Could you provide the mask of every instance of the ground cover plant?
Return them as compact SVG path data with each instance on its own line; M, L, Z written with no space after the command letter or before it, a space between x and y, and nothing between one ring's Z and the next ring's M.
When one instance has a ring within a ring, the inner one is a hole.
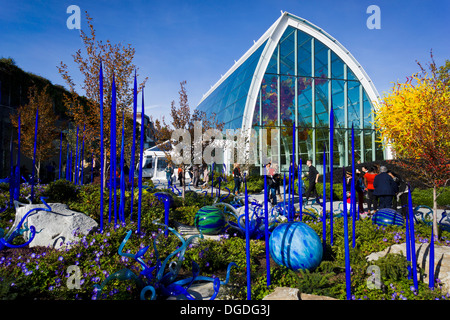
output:
M164 222L164 206L154 193L159 190L149 188L142 192L142 206L141 233L137 233L136 219L129 221L129 213L124 224L106 223L104 231L93 230L89 235L83 236L67 250L55 250L41 247L12 249L6 248L0 251L0 299L75 300L108 299L118 300L139 299L140 288L131 280L125 281L113 280L106 285L98 297L96 285L100 285L108 276L126 267L139 276L140 266L134 259L118 255L119 247L128 231L132 229L132 234L125 248L125 252L134 254L144 247L150 246L143 259L150 267L157 264L153 241L164 228L155 222ZM419 289L415 291L412 280L408 280L406 256L389 254L375 262L367 262L366 256L373 252L380 251L394 244L405 242L405 229L397 226L381 227L374 225L370 219L360 219L356 224L356 248L350 247L352 291L353 299L382 300L429 300L450 298L440 288L440 281L436 279L436 288L431 291L423 281L419 281ZM278 287L283 286L297 288L303 293L329 296L338 299L346 299L345 288L345 274L343 218L335 218L334 223L334 246L327 244L321 264L314 271L293 271L277 265L271 260L271 285L267 288L265 246L264 240L250 240L251 263L252 299L261 299ZM192 244L187 248L178 278L191 277L193 260L200 266L200 275L225 279L228 263L233 262L239 267L231 269L230 282L222 299L247 299L245 239L230 229L215 240L200 239L197 246ZM50 194L65 200L71 209L83 212L98 221L100 190L98 185L73 186L70 182L58 182L39 186L36 198ZM171 209L169 225L174 226L174 221L193 226L195 214L200 207L213 202L211 195L188 193L184 200L169 190L162 190L172 194L175 203ZM164 259L181 245L179 239L169 233L168 237L158 237L157 248L160 258ZM370 276L367 271L370 264L379 265L381 272L381 287L373 289L368 287L367 280ZM416 242L428 242L431 235L431 227L418 222L415 227L416 233ZM9 208L1 213L0 226L6 233L14 222L14 209ZM70 288L71 274L68 267L74 265L81 269L80 288ZM322 240L322 223L305 217L304 222L311 226ZM436 245L450 246L450 234L442 230ZM2 198L9 199L8 188L1 188ZM21 191L23 202L29 186L23 185ZM129 212L131 194L127 190L126 207ZM418 265L419 278L428 272ZM136 217L137 201L133 202L134 217ZM16 237L15 245L25 241L20 237ZM109 192L105 192L105 204L108 203ZM331 236L327 223L327 240ZM108 221L107 204L104 219ZM69 200L67 190L72 190Z

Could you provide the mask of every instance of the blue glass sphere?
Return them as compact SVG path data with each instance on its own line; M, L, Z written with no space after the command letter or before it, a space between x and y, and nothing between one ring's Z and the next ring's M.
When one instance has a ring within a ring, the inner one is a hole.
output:
M302 222L291 222L281 224L274 229L269 240L269 249L272 259L279 265L284 266L292 270L304 269L312 270L316 268L321 262L323 254L323 248L322 243L317 233L309 226Z
M404 224L404 219L402 215L395 210L390 208L382 208L384 209L380 209L373 215L372 219L373 223L378 225L381 226L387 226L392 225L403 226Z
M196 214L195 219L195 225L198 231L204 234L213 235L221 233L225 227L227 222L225 215L221 209L217 207L213 206L205 206L200 208Z

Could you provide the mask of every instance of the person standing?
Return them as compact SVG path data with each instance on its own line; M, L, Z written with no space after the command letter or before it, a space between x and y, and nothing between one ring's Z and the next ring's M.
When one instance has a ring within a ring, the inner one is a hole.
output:
M368 172L367 171L364 175L364 184L367 191L367 195L368 213L370 215L374 214L377 211L378 207L378 200L376 196L374 194L374 188L373 184L374 180L377 175L375 167L371 167Z
M191 166L193 165L189 166L188 171L189 176L191 181L193 181L193 166Z
M267 178L269 190L268 189L269 194L268 196L269 200L273 207L277 205L277 190L279 193L280 183L280 175L277 171L276 168L276 164L272 169L270 161L269 164L266 166L267 170Z
M390 171L388 171L388 173L393 179L396 183L398 187L398 192L396 195L395 203L393 207L396 210L399 204L401 206L400 210L402 214L403 217L405 218L408 212L408 193L411 192L409 184L398 174L394 172Z
M172 181L173 169L171 163L169 162L165 170L167 182L168 182L168 187L170 188L171 184L172 186Z
M308 176L309 186L305 196L307 201L308 201L311 194L315 197L317 204L321 204L320 203L319 195L316 189L316 185L318 182L319 177L319 173L316 168L312 165L312 160L307 160L307 163L306 163L309 168L308 172Z
M392 208L392 203L394 195L398 192L398 186L389 174L387 168L384 166L380 166L380 172L375 178L373 183L374 189L374 195L376 195L379 200L379 208Z
M204 189L208 187L209 175L208 168L206 164L204 167L203 176L203 180L204 182L202 186L202 189Z
M368 171L367 167L363 166L361 169L361 171L357 169L356 172L355 189L357 193L358 209L360 213L364 213L364 196L366 191L364 190L366 189L364 183L364 176Z
M234 183L233 194L237 195L239 194L240 184L242 180L242 176L239 165L238 163L234 163L234 167L233 172Z
M200 173L198 165L194 165L193 170L193 184L197 189L198 187L200 175Z
M183 185L183 173L184 175L183 169L181 164L178 168L178 178L180 187L184 186Z

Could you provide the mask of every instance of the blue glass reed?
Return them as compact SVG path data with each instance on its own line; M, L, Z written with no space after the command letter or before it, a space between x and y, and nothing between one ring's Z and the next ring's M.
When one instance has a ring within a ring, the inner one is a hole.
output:
M99 92L100 114L100 232L103 232L103 223L104 201L104 135L103 112L103 76L102 63L100 63L99 82Z

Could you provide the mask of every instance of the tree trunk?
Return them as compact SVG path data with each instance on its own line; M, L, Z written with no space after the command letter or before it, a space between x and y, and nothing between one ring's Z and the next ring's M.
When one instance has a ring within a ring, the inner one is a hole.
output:
M433 228L434 234L437 238L438 236L438 231L437 214L438 214L437 209L437 188L435 184L433 187Z
M35 182L39 182L40 174L40 162L41 164L40 159L37 163L36 167L35 165L36 171L36 177Z
M105 175L106 169L105 171L106 167L106 151L104 151L103 162L103 186L107 185L106 184L106 173Z

